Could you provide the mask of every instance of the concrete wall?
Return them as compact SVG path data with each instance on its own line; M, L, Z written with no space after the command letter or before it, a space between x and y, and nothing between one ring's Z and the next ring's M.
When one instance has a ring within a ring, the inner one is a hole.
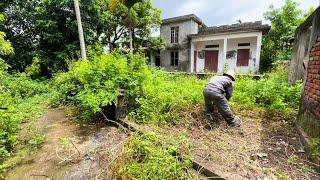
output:
M297 124L311 137L320 137L320 8L317 8L313 15L308 18L297 30L297 35L304 30L311 27L309 45L305 45L308 47L308 52L305 54L309 54L309 60L307 64L306 73L304 76L305 78L304 85L299 113L297 120ZM297 63L302 63L300 60L293 58L291 62L291 66L302 66ZM290 72L290 75L294 75L295 77L290 76L289 80L293 80L296 79L296 71L294 72ZM305 44L300 41L296 41L296 45L298 48L301 42L303 47ZM292 67L291 67L291 71L297 69Z
M160 55L161 66L165 68L166 70L171 71L177 71L175 70L189 72L190 68L189 56L190 54L190 47L188 37L188 35L198 33L198 24L194 21L190 19L191 20L181 22L173 23L165 25L162 25L160 29L160 36L164 39L165 45L165 49L161 50ZM171 27L177 27L175 26L179 26L179 44L172 44L171 41ZM176 67L171 66L171 51L179 51L179 65Z
M298 120L300 125L305 129L310 136L315 137L320 137L320 36L315 43L310 51L310 59L307 71L306 84L305 82L304 90L302 96L300 111Z
M297 80L301 80L305 81L307 75L307 71L306 71L309 59L309 53L318 36L319 33L320 35L320 26L319 28L320 20L320 7L318 7L312 15L307 18L305 22L304 22L297 28L295 36L295 40L293 48L292 57L290 64L289 79L289 85L291 85L295 84Z

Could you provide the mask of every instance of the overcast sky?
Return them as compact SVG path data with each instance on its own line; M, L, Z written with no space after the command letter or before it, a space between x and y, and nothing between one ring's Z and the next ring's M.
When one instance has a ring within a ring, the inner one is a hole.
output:
M166 18L189 14L193 13L200 17L208 27L209 26L227 24L231 24L236 23L237 20L242 20L242 22L251 21L263 20L263 13L267 10L270 5L274 5L276 7L280 7L284 4L285 0L151 0L155 5L162 10L162 18ZM300 4L300 8L304 11L306 11L312 6L316 8L319 4L319 0L295 0Z

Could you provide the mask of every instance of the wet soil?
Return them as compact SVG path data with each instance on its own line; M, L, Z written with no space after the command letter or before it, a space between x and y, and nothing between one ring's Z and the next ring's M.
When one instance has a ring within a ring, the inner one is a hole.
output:
M90 125L82 126L78 125L68 117L64 109L51 109L41 119L38 125L43 133L47 136L47 141L34 153L28 156L19 164L9 171L6 175L6 179L103 179L110 163L120 154L123 146L129 135L115 127L107 126L103 123L95 123L95 125Z

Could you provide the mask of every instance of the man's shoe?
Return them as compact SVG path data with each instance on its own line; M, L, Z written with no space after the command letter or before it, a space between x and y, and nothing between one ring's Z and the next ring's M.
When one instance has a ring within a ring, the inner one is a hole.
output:
M207 122L213 122L214 121L212 115L213 114L206 114L206 118Z
M240 118L236 117L235 118L229 125L231 128L235 128L240 127L242 123Z

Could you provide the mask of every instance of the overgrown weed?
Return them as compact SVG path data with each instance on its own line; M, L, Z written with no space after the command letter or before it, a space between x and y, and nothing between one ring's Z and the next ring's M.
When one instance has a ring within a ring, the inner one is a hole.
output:
M50 95L49 94L50 89L48 83L44 81L33 80L28 77L24 74L14 74L12 75L6 72L6 68L2 68L0 71L0 107L3 108L0 112L0 162L1 166L0 171L4 171L7 166L3 164L6 158L10 157L15 151L16 145L29 144L39 144L39 139L37 135L39 133L35 133L28 139L23 138L26 141L21 141L19 138L19 133L22 127L21 124L26 123L33 120L38 119L43 110L46 103L48 103Z
M180 161L178 157L173 155L177 154L179 146L175 143L170 143L170 140L166 138L165 142L160 139L164 138L152 133L141 135L136 134L125 144L124 150L120 157L111 165L111 169L112 178L119 179L186 179L196 179L195 173L191 171L192 166L189 161Z

